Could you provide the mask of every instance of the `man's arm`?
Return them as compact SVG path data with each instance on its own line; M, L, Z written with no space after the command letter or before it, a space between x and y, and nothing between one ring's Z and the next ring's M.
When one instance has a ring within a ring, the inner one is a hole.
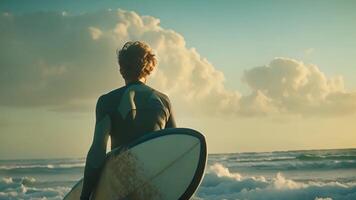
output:
M94 135L93 142L87 155L85 168L84 175L84 179L82 191L81 196L81 200L88 200L93 190L97 183L100 174L100 170L105 159L106 155L106 148L110 130L111 128L111 123L110 118L105 111L104 106L103 99L102 95L98 100L96 107L96 119Z
M176 124L174 115L172 107L170 102L167 96L168 107L169 111L169 117L165 126L165 128L175 128L177 127Z

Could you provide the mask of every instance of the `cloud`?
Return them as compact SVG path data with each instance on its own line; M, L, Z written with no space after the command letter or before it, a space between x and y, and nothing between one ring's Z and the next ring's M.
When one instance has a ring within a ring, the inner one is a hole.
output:
M210 113L222 110L238 110L239 92L227 91L224 86L224 74L217 70L193 48L187 48L183 37L172 30L161 28L159 19L149 16L140 16L136 13L122 10L117 11L106 11L76 15L43 12L23 15L2 15L0 19L1 36L0 40L1 84L0 88L3 94L0 104L8 106L47 106L53 110L85 110L101 94L110 89L118 87L123 84L117 68L115 50L129 40L145 40L158 52L160 65L150 83L155 87L171 95L173 99L177 99L177 106L182 105L187 110ZM192 104L193 100L199 102Z
M246 70L243 77L244 82L250 87L251 93L247 95L242 95L237 91L227 89L224 84L224 74L218 70L205 58L200 55L196 49L187 47L183 36L172 30L161 27L159 19L149 16L141 16L136 13L119 9L115 11L110 10L76 15L48 12L42 12L20 15L14 15L10 13L3 13L0 17L0 70L0 87L2 94L0 105L5 106L44 106L51 110L60 111L82 111L93 110L93 106L98 96L110 90L122 86L123 82L118 71L115 49L122 47L125 42L131 40L143 40L149 43L156 51L159 58L159 66L150 79L149 84L170 96L175 108L181 113L198 114L209 116L221 115L246 116L267 115L277 113L303 114L335 114L354 113L356 109L355 103L356 93L347 92L344 87L342 77L327 78L316 66L303 64L302 62L286 58L276 58L269 65Z
M100 38L102 34L102 31L100 29L93 27L89 27L89 30L91 34L93 40L96 40Z
M116 47L109 38L99 38L99 30L91 28L101 22L96 13L77 16L62 15L61 13L37 13L21 15L4 15L0 17L0 27L1 31L0 44L0 61L1 71L0 76L2 96L0 100L0 105L13 106L48 106L52 108L56 108L68 106L80 106L87 105L89 100L94 98L107 87L111 87L118 84L118 79L115 73L115 65L114 50ZM109 18L108 13L103 13L102 18ZM100 43L97 39L101 39Z
M354 113L356 110L356 93L346 91L343 79L341 76L332 77L328 78L316 65L308 64L304 64L303 62L288 58L275 58L266 66L256 67L245 71L243 77L243 81L248 85L252 92L252 95L243 98L252 98L259 102L264 102L263 107L267 107L272 110L284 113L305 114L303 115L316 114L321 115ZM260 101L257 94L262 97ZM257 111L263 111L261 108ZM247 102L251 103L252 99Z

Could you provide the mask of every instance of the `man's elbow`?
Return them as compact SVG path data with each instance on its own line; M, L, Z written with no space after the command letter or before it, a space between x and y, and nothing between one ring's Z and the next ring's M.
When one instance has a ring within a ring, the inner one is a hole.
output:
M102 150L96 148L92 146L88 152L86 162L87 166L88 165L92 168L100 168L102 165L104 161L106 156L106 152Z

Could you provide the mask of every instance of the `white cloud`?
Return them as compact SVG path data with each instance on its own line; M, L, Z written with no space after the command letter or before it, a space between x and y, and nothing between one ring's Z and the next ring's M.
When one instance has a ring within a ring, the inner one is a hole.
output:
M311 114L336 114L354 113L356 110L356 93L346 91L343 80L341 76L331 77L327 77L316 65L304 64L303 62L288 58L274 58L268 66L256 67L245 71L243 77L244 82L249 86L253 94L258 93L265 96L263 99L268 99L269 107L284 113Z
M117 87L123 83L117 69L115 50L129 40L143 40L147 42L156 50L159 57L159 67L149 82L156 88L171 95L179 107L199 113L203 112L214 113L223 110L238 110L240 94L235 91L227 91L224 86L224 74L219 71L193 48L187 48L183 37L172 30L161 28L159 19L149 16L140 16L136 13L122 10L116 11L105 11L97 13L90 13L77 16L69 15L64 16L60 13L39 13L10 17L6 15L1 17L2 30L6 29L1 37L1 67L3 72L1 78L4 83L0 86L6 96L0 100L1 105L19 106L49 105L54 109L64 109L68 106L72 109L77 106L83 106L85 101L92 101L107 90Z
M1 41L0 50L0 86L3 96L0 100L0 105L13 106L46 106L54 110L86 110L93 105L99 95L111 89L119 87L123 84L117 68L115 50L123 45L127 40L143 40L149 43L159 56L159 66L149 81L152 86L170 95L176 109L183 113L210 115L224 114L243 116L266 115L273 113L312 114L335 114L354 113L356 109L356 94L346 91L344 87L342 77L327 78L315 65L308 65L298 61L286 58L276 58L267 66L258 67L246 70L243 77L244 81L251 89L251 94L243 96L237 91L228 90L225 86L223 73L215 68L207 59L203 57L193 48L187 48L183 36L172 30L166 29L160 26L160 20L150 16L141 16L136 13L119 9L117 12L109 10L100 12L77 15L62 15L62 13L37 13L22 15L3 14L0 18Z
M91 34L93 40L96 40L100 38L102 34L102 31L100 29L93 27L89 27L89 30Z

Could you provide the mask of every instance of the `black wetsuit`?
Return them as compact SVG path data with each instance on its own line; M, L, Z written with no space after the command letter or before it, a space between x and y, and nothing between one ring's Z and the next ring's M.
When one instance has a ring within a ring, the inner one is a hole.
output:
M98 180L100 174L100 170L105 159L107 142L109 135L111 138L111 149L127 144L149 132L160 130L166 128L172 128L176 127L175 121L173 116L170 102L167 96L155 90L141 82L138 81L130 83L123 87L119 88L99 97L96 107L96 120L94 137L92 145L88 153L85 167L83 188L80 200L89 199L91 193Z

